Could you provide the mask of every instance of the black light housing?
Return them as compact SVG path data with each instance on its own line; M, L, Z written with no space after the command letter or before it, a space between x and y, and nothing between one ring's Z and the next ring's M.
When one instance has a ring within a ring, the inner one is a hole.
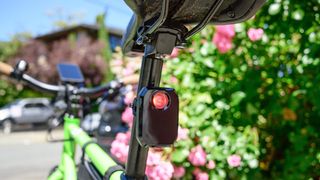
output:
M142 146L157 147L162 147L169 146L173 144L177 137L178 127L178 116L179 102L178 97L174 89L170 88L147 88L145 87L141 89L136 102L136 115L139 116L139 122L136 124L138 141Z

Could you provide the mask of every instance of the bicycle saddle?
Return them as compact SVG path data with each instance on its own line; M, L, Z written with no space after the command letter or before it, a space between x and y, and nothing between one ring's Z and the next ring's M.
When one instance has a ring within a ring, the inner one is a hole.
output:
M134 13L128 25L122 41L122 46L124 53L135 52L143 52L143 49L136 42L141 34L145 33L146 34L153 32L162 25L168 23L179 26L183 26L191 24L198 24L197 29L191 30L188 32L184 32L185 37L183 38L187 39L194 34L202 29L207 23L218 24L232 24L242 22L252 17L260 8L266 0L125 0L126 4L131 8ZM146 32L148 28L152 27L158 19L162 19L157 23L158 27L153 27L152 31Z

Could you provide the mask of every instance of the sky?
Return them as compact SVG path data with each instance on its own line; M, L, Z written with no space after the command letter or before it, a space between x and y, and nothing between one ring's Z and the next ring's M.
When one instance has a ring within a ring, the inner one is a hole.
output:
M94 24L96 15L105 12L107 13L106 24L109 27L118 28L124 30L132 14L131 10L127 7L123 0L3 0L0 4L0 41L8 41L14 34L22 32L28 32L35 36L41 35L58 29L53 23L61 20L76 23ZM67 18L72 17L74 18Z

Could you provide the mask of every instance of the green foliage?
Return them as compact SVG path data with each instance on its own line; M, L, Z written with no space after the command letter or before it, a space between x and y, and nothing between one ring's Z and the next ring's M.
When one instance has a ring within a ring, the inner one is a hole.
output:
M214 179L227 177L232 179L247 178L307 179L320 177L320 80L320 8L319 1L315 0L305 2L294 0L285 0L283 1L269 1L255 18L235 26L236 34L233 40L233 48L228 52L224 54L219 53L212 41L215 29L214 27L209 27L193 38L187 49L180 51L179 57L167 61L166 66L165 81L176 89L180 98L180 118L181 126L190 129L189 136L193 140L178 142L171 158L175 164L185 166L190 176L193 169L184 154L197 144L201 144L209 154L208 158L214 160L218 166L212 171L202 168ZM241 155L243 164L239 167L232 169L226 165L226 157L234 153ZM248 28L263 28L265 33L262 40L253 42L247 37ZM259 158L258 168L249 165ZM173 81L172 76L178 79ZM202 140L206 137L206 141Z
M0 103L0 107L1 107L12 101L17 97L19 93L11 83L10 85L4 77L0 78L0 94L1 98Z
M22 42L23 42L27 39L31 37L32 36L28 33L19 33L12 37L11 41L5 42L0 42L0 61L4 62L5 61L9 58L15 55L20 47L22 46Z
M37 93L29 89L25 89L20 85L15 86L13 82L10 83L7 78L3 77L0 76L0 96L1 98L0 103L0 107L1 107L11 102L17 98L18 97L35 97L42 96L42 94ZM0 61L5 62L10 58L14 56L21 47L23 42L30 38L32 36L28 33L19 33L14 36L11 40L12 41L4 42L0 42Z
M107 29L105 26L105 14L101 14L96 17L96 20L99 27L98 36L99 41L103 42L104 46L105 46L102 52L102 55L107 65L106 71L106 75L105 79L107 82L112 80L114 79L114 75L111 70L111 67L110 62L112 58L112 51L109 42L109 34Z
M0 107L1 107L19 98L30 97L28 98L35 97L47 97L48 95L44 93L40 93L29 88L25 87L24 87L20 84L18 84L14 82L8 82L8 79L3 77L0 77L0 94L1 98L0 103Z

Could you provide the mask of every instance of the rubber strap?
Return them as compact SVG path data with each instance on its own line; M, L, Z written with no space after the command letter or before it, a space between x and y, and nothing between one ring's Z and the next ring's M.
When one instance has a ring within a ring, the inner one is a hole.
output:
M117 166L113 166L108 169L105 174L103 178L103 180L109 180L112 174L117 171L124 171L123 167L119 165L115 165Z
M96 141L92 140L87 142L82 146L82 151L81 162L83 163L84 162L85 154L85 150L88 145L92 144L96 144Z

